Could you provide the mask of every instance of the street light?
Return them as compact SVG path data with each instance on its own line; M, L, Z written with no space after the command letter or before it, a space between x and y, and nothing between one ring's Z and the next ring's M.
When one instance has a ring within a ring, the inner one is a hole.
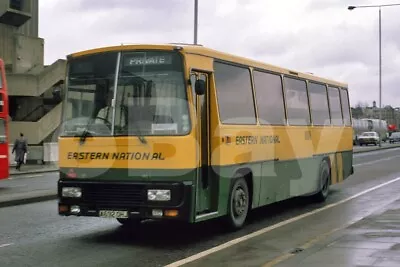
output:
M196 46L197 42L198 26L198 0L195 0L194 3L194 43Z
M379 9L379 128L381 128L382 112L382 66L381 37L381 8L383 7L396 6L400 6L400 3L396 4L376 5L352 6L348 6L348 10L353 10L357 8L374 8L378 7ZM379 146L381 146L381 141L382 137L380 135L379 142Z

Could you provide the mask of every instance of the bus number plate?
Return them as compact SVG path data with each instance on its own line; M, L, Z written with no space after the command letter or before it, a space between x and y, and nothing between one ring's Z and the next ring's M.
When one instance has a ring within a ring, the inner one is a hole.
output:
M105 210L100 210L99 213L99 217L108 218L128 218L128 213L127 211L123 211Z

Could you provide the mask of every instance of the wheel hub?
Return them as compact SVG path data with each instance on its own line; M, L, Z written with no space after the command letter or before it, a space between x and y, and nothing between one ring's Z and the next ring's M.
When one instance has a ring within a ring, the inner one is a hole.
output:
M241 188L238 188L235 192L233 202L234 206L234 210L235 214L239 216L243 214L245 212L247 205L247 199L245 191Z

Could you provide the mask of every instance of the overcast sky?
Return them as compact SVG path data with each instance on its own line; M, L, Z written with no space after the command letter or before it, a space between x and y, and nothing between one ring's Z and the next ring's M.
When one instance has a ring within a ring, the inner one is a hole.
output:
M205 46L281 66L349 83L351 106L360 102L372 104L373 99L379 103L378 8L368 8L347 11L347 5L358 5L400 3L400 0L268 0L199 0L199 29L198 42ZM59 58L64 58L67 54L81 50L110 45L118 45L122 43L179 42L193 43L193 0L40 0L40 37L45 39L45 63L50 64ZM400 107L400 15L400 6L386 8L382 9L382 41L383 75L382 104Z

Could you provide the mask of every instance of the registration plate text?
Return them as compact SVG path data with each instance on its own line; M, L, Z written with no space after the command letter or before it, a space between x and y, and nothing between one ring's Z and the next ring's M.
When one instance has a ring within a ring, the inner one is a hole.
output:
M128 213L127 211L123 211L107 210L100 210L99 213L99 217L108 218L128 218Z

